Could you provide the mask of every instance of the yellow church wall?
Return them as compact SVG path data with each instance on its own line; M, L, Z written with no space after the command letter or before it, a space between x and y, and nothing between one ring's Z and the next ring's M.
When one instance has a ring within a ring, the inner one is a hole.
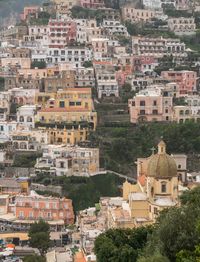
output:
M149 204L147 200L146 201L142 200L137 201L135 200L130 202L129 201L129 205L131 210L131 217L134 218L149 218Z

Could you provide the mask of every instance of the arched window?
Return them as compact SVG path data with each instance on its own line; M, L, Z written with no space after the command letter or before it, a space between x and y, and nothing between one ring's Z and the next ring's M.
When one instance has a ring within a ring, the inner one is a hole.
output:
M28 116L27 118L27 122L32 122L32 117Z
M20 116L19 120L20 122L24 122L24 117L22 116Z

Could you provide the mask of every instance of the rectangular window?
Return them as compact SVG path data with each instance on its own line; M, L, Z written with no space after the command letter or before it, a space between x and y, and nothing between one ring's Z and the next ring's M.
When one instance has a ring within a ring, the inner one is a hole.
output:
M66 107L65 106L65 102L64 101L60 101L59 103L59 107L62 108Z
M145 110L140 110L140 115L145 115Z
M24 216L24 212L22 211L19 212L19 217L23 218Z
M166 192L166 183L162 183L161 186L161 192L164 193Z
M140 106L145 106L145 101L140 101Z

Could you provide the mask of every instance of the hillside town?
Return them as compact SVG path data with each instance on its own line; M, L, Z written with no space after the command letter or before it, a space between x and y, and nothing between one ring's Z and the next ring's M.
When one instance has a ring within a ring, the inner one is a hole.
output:
M199 261L200 235L195 231L188 244L184 245L186 238L180 238L181 245L176 245L176 249L165 248L164 239L158 240L163 246L151 247L152 243L147 242L151 235L157 240L165 212L177 210L193 210L194 219L189 217L182 219L181 223L194 221L193 230L199 229L200 213L196 214L199 207L195 197L200 197L200 16L200 1L187 0L51 0L40 4L24 6L15 23L0 27L0 261L23 262L147 262L191 262ZM135 242L122 248L121 238L131 231L134 235ZM163 225L162 237L171 231L166 226L177 224L168 220ZM191 228L185 233L185 225L177 229L188 236ZM138 241L140 230L148 231ZM156 250L157 254L150 254L148 249ZM161 225L159 229L153 229L158 223ZM165 216L170 220L174 215ZM122 236L115 237L120 231ZM188 214L186 211L179 214Z

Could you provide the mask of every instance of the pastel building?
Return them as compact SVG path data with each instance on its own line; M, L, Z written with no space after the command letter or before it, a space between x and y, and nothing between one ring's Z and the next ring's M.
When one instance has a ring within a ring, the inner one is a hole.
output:
M122 16L123 20L128 20L132 22L137 22L141 21L146 22L150 20L154 17L155 17L155 12L151 10L145 9L136 9L132 6L131 5L127 5L123 7L122 8Z
M64 48L68 43L76 41L76 24L74 21L70 21L62 19L51 19L49 22L48 26L49 28L49 40L50 38L49 47L52 48Z
M108 39L106 38L92 38L91 42L94 54L94 59L97 60L101 60L102 58L107 56L108 48Z
M0 121L0 143L7 142L5 141L10 141L10 139L12 132L17 130L18 124L16 121Z
M38 6L27 6L26 8L25 6L23 12L20 16L21 20L25 20L27 19L29 15L35 14L36 15L39 11L40 7Z
M37 90L35 89L25 89L22 87L20 88L13 88L8 91L10 93L11 97L11 101L16 104L20 106L25 105L33 105L35 101L35 98Z
M64 47L62 48L59 47L55 48L49 48L48 51L48 62L53 63L67 63L71 64L71 67L81 67L85 61L91 61L93 58L93 53L91 49L92 48L84 47Z
M3 121L7 120L8 116L10 112L10 108L11 96L9 92L0 92L0 120Z
M48 140L50 144L67 144L74 145L82 141L85 141L87 138L89 131L89 130L85 128L81 129L80 127L76 129L75 128L69 129L68 130L65 126L63 129L55 127L56 128L52 128L46 129L48 136Z
M95 129L97 124L97 114L94 109L92 97L91 90L90 88L71 88L67 90L60 90L56 93L40 93L40 97L46 99L40 101L42 105L42 101L46 101L46 104L37 112L36 121L42 123L46 124L51 123L51 124L68 123L79 123L83 122L87 123L93 129Z
M41 150L42 145L43 145L48 143L48 139L47 132L44 130L33 130L29 131L23 130L16 130L11 133L10 138L12 142L13 146L16 151L33 152L37 152Z
M152 56L156 58L160 58L166 55L172 55L176 57L186 57L185 47L185 43L183 43L178 39L174 39L159 37L160 38L146 37L139 37L136 36L132 37L132 50L134 55L151 56Z
M35 105L26 105L19 107L17 110L17 121L20 126L27 130L31 129L35 127L35 123L36 107Z
M158 121L165 122L172 121L173 117L172 113L173 111L173 98L170 93L170 92L159 89L153 88L152 89L148 89L142 90L132 99L129 100L129 104L130 122L132 123L145 122Z
M169 81L177 83L179 86L179 91L180 95L190 94L194 94L197 90L197 73L194 71L188 71L184 70L180 71L175 71L171 70L169 71L163 71L161 72L161 76L165 79Z
M80 0L80 5L85 8L96 9L104 7L104 5L105 5L103 0Z
M168 26L170 30L171 31L175 33L176 35L181 36L186 35L186 36L190 35L194 35L196 32L196 27L195 20L194 18L190 18L181 17L177 18L169 18L168 21Z
M183 123L191 121L200 122L200 110L195 110L190 106L184 105L186 106L174 106L173 113L174 122L175 120L178 123Z
M63 225L68 225L74 223L74 215L72 203L70 199L63 198L45 197L37 194L31 191L31 194L27 196L23 195L16 196L14 214L17 220L18 220L22 223L30 223L37 220L42 219L49 223L54 222L54 224Z
M41 158L38 158L35 167L37 173L43 172L43 171L52 173L57 176L91 176L99 173L99 148L83 147L61 144L59 145L44 145L42 151L43 149L43 154Z
M121 21L111 20L105 20L104 18L102 25L105 30L105 32L109 34L110 35L116 34L117 35L127 36L129 35L127 31L127 28L123 25L119 22Z

